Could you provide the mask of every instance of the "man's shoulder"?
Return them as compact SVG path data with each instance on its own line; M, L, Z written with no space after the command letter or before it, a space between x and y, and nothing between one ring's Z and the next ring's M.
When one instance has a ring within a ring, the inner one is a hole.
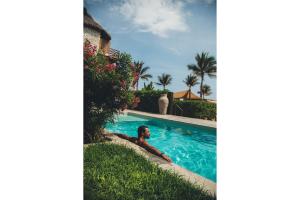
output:
M135 137L129 137L128 140L136 144L137 144L138 139Z

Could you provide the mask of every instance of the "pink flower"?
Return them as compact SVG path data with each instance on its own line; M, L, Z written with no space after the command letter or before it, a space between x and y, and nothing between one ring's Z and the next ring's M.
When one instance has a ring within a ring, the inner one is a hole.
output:
M84 57L87 58L95 55L96 51L97 51L97 47L94 45L93 45L88 41L87 40L84 44Z
M106 70L110 72L111 71L115 70L116 66L116 64L114 63L112 64L107 64L106 66Z

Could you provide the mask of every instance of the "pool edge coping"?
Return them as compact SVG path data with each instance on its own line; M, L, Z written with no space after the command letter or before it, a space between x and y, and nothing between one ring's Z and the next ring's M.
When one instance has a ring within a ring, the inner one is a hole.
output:
M210 128L215 128L216 130L217 126L216 121L205 120L201 119L185 117L173 115L164 115L152 113L150 113L139 111L126 109L126 110L123 111L123 113L135 114L160 119L176 122L179 122L192 125L209 127Z

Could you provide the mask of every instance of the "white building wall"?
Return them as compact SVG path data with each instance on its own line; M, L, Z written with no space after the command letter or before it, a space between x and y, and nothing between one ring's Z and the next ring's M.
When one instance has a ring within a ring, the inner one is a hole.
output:
M91 43L97 47L97 51L99 49L100 39L100 33L99 33L96 31L92 29L84 27L84 39L88 39Z

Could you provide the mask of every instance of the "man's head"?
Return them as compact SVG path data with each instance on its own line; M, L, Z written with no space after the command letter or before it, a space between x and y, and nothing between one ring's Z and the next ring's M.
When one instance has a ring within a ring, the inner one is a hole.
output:
M138 138L145 137L143 138L149 139L150 138L150 134L149 130L147 126L142 125L142 127L141 125L138 129Z

